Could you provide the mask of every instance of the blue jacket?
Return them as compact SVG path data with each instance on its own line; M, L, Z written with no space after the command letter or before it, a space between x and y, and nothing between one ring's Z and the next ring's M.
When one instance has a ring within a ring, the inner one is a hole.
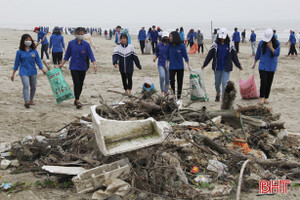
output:
M180 34L180 37L182 42L185 42L185 35L183 31L178 33Z
M186 46L182 43L178 45L176 46L172 46L174 45L170 44L168 49L167 60L169 60L169 69L171 70L184 69L183 57L187 63L189 60L186 49Z
M194 41L195 33L189 33L187 37L189 41L189 42L193 42Z
M17 71L20 66L19 75L24 76L29 76L37 74L37 72L35 64L37 64L40 69L44 68L43 67L41 60L37 51L30 48L28 52L25 50L18 50L16 54L15 62L14 67L13 69Z
M138 36L138 40L143 41L147 40L146 39L146 31L141 29L139 32Z
M232 71L233 67L233 63L239 68L241 68L241 65L237 56L237 53L234 47L233 43L230 43L228 50L228 52L225 58L225 66L224 71L228 72ZM215 72L217 68L217 58L218 44L215 42L214 42L211 47L207 55L203 64L203 67L206 67L213 58L212 67L212 68Z
M140 69L142 69L142 67L140 64L140 62L134 48L131 44L124 45L120 44L115 49L112 56L113 65L118 64L119 64L119 71L122 73L133 73L134 69L133 62L134 62L136 66Z
M151 30L150 35L151 41L157 41L158 39L158 32L156 29L155 31Z
M240 42L240 33L237 31L236 30L233 34L232 41L235 42Z
M50 38L50 41L49 48L52 48L52 52L56 53L59 52L63 52L63 48L65 48L64 39L62 35L60 35L52 34ZM53 45L53 49L52 47Z
M296 38L294 34L295 33L291 33L289 37L289 40L291 45L296 44Z
M43 39L45 35L47 36L47 33L43 32L44 31L39 31L38 34L38 42L41 42L39 41ZM46 36L45 39L41 44L43 45L48 43L47 37Z
M251 33L250 40L251 42L255 42L256 40L256 34L255 33Z
M266 51L264 55L262 47L263 41L260 41L259 46L258 44L257 51L255 56L255 60L260 60L259 65L259 70L266 71L276 71L277 67L278 58L280 54L280 43L277 39L277 47L275 47L275 50L273 54L275 56L271 57L271 51L268 46L267 48L266 46Z
M122 42L120 41L118 41L119 33L117 31L115 34L115 44L119 44L118 45ZM122 33L120 31L120 37Z
M74 39L68 43L68 46L65 55L64 60L68 61L71 56L69 67L70 70L87 71L87 66L86 59L87 55L93 63L95 60L94 55L91 48L89 43L83 40L82 40L80 44L79 45L77 39Z
M158 66L162 66L165 67L166 65L167 56L169 45L169 44L164 45L163 42L160 42L157 46L155 54L158 58Z

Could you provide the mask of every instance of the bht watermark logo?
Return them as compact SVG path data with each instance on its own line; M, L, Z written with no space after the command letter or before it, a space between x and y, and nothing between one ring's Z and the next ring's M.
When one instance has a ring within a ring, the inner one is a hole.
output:
M279 180L275 181L271 180L269 181L265 180L261 180L259 184L259 193L261 194L265 194L270 193L268 194L273 194L276 189L277 194L278 193L287 193L287 185L291 183L291 181L289 180Z

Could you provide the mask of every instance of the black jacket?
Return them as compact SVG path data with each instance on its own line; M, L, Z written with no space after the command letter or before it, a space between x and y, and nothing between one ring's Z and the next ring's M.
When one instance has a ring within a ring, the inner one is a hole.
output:
M232 62L239 68L241 68L241 65L237 56L237 53L233 44L231 43L230 43L227 56L226 57L226 65L224 70L227 72L228 72L232 71L233 67L231 66L233 66ZM205 60L203 64L203 67L206 67L213 58L212 66L212 68L215 72L216 71L217 65L217 52L218 44L214 42L211 47Z
M119 71L123 73L133 73L134 70L133 61L139 69L142 69L142 67L135 51L133 46L131 44L125 45L119 44L115 49L112 57L113 63L113 65L118 64L119 64Z

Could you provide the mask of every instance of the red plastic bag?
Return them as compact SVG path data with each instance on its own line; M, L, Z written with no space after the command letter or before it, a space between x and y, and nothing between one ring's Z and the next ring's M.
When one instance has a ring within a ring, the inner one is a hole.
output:
M259 97L259 93L256 86L255 81L253 73L248 79L244 80L240 80L239 83L241 97L244 99L258 98Z
M197 50L198 50L198 46L195 42L192 47L190 49L188 53L189 54L196 54Z

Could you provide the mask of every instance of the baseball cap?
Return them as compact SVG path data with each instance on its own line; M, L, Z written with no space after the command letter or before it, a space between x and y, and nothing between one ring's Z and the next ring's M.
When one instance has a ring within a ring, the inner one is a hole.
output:
M264 33L263 40L264 42L268 42L272 39L273 35L273 30L269 28L270 29L266 29Z
M36 27L35 26L34 31L39 30L39 27Z
M162 37L169 37L169 32L165 31L162 33Z
M227 35L227 29L225 28L220 28L218 32L219 36L219 38L224 39L226 39Z

